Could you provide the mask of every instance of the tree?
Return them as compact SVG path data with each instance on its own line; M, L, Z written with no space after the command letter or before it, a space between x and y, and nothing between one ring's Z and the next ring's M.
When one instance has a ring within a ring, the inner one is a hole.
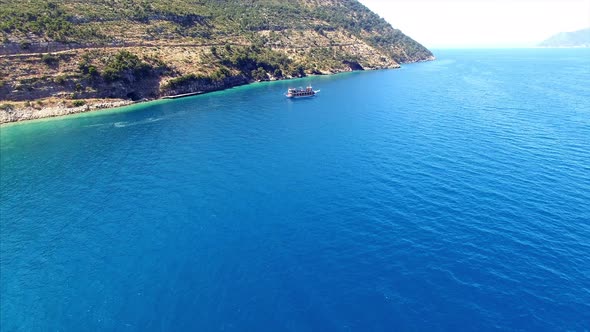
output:
M256 68L258 69L252 71L252 78L259 81L263 81L268 80L268 77L264 68L260 67Z
M278 68L274 70L273 75L276 78L282 78L283 76L282 70Z

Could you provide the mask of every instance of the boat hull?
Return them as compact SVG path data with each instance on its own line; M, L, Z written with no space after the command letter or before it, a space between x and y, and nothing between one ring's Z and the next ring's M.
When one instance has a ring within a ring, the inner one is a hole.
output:
M317 91L313 91L313 93L305 94L289 94L289 93L285 95L287 98L303 98L312 97L316 95L321 91L319 90L315 90Z
M296 95L298 96L292 95L286 95L287 98L303 98L314 97L315 95L316 94L313 94L309 95Z

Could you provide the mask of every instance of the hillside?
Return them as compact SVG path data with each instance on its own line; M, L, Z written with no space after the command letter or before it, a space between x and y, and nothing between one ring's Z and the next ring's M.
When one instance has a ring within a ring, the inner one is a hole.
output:
M590 28L580 30L571 32L565 32L559 33L547 39L539 44L539 46L544 47L590 47Z
M175 94L217 90L254 81L270 80L363 69L396 68L400 63L433 60L432 53L355 0L295 0L289 1L267 0L234 1L224 0L66 0L51 2L39 0L17 1L0 0L0 30L3 36L0 51L0 122L14 121L43 115L42 110L51 107L63 109L99 104L104 106L113 101L150 99Z

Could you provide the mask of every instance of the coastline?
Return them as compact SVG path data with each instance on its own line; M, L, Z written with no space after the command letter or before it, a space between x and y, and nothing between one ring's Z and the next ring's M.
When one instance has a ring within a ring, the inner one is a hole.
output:
M141 105L158 101L167 101L206 94L214 92L227 90L235 87L262 83L297 80L318 76L330 76L355 72L382 70L399 69L403 67L400 65L387 67L365 68L358 70L340 70L332 72L327 72L319 74L310 74L303 77L288 77L277 80L261 81L252 81L241 84L235 84L224 86L223 88L175 95L165 95L158 98L144 99L136 101L125 99L92 99L84 100L85 105L79 106L68 106L65 100L61 100L49 106L38 108L32 106L28 106L23 108L8 108L0 109L0 127L38 120L64 117L79 114L95 113L98 114L105 111L135 105ZM432 57L402 64L409 64L433 61L437 58L433 56Z
M262 83L297 80L317 76L330 76L355 72L391 69L399 69L401 66L386 68L373 68L360 70L342 71L330 73L315 74L311 74L304 77L297 77L285 78L280 80L264 81L254 81L236 85L225 86L221 89L202 91L187 94L164 96L157 98L135 101L123 99L107 99L86 100L84 106L68 107L64 99L56 104L38 109L31 106L15 109L0 109L0 127L38 120L54 118L59 118L77 114L92 113L98 113L109 110L135 105L140 105L160 101L170 101L193 96L197 96L214 92L227 90L235 87ZM432 61L433 60L423 60L419 62Z
M50 118L67 116L75 114L94 112L137 104L138 102L127 100L110 100L106 101L89 102L82 106L72 107L68 107L64 103L38 109L31 106L18 109L0 110L0 126L4 126L8 124L21 123L30 121Z

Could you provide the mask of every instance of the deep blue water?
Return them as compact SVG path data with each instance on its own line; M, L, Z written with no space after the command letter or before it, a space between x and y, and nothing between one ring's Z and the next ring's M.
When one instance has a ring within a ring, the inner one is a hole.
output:
M437 61L406 66L402 69L308 78L302 81L265 83L185 99L135 106L133 111L110 112L1 127L0 314L2 331L419 331L465 330L590 331L590 50L440 50ZM282 96L287 87L310 83L322 91L316 98L292 101Z

